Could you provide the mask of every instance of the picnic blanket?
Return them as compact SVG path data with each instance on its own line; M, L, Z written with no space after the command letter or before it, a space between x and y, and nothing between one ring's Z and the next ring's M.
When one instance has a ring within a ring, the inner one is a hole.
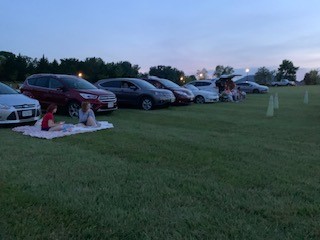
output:
M28 135L28 136L47 139L51 139L71 135L82 133L92 132L105 129L112 128L113 128L113 124L110 123L106 121L98 121L101 125L98 127L85 127L78 124L76 125L68 124L68 132L67 130L63 131L43 131L42 132L41 127L42 126L37 123L33 126L21 126L13 128L12 130L16 132L20 132L24 135Z

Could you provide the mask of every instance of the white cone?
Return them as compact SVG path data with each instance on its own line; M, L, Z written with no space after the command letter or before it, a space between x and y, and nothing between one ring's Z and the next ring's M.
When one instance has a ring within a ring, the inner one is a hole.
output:
M309 101L308 96L308 92L306 89L304 97L304 103L307 104L308 104Z
M269 99L269 103L266 115L268 117L273 117L274 113L274 105L273 96L271 95Z
M279 109L279 104L278 93L275 93L274 100L274 109Z

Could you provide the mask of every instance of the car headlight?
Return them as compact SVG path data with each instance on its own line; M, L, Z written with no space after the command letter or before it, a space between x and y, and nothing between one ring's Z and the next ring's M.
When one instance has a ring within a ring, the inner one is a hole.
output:
M10 106L9 105L1 104L0 102L0 109L5 109L6 110L10 109Z
M98 96L91 94L80 93L81 96L85 99L97 99Z

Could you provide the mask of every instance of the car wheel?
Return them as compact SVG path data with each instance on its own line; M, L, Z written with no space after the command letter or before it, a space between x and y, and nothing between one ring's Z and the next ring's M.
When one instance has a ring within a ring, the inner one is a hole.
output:
M141 100L141 104L140 105L143 110L151 110L153 106L153 102L151 98L147 97L145 97Z
M254 89L253 92L254 93L259 93L259 90L258 89Z
M70 104L69 102L68 109L69 116L73 118L73 117L78 118L80 106L80 104L76 102L71 102Z
M201 104L205 103L205 100L203 96L197 96L194 101L196 102L194 103Z
M276 87L278 87L278 84L273 85Z

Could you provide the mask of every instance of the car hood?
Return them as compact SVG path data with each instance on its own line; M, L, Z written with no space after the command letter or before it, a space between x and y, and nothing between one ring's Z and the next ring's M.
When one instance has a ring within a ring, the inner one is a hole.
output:
M151 89L151 91L156 92L161 92L169 94L172 94L172 91L165 89Z
M26 96L22 94L0 94L0 104L3 104L11 106L17 105L28 104L39 104L38 100L33 99Z
M180 91L184 92L189 95L193 95L192 91L188 89L181 87L179 88L170 88L171 91Z
M113 95L115 94L107 90L101 89L79 89L78 92L83 93L89 94L100 95L104 95L108 94Z

